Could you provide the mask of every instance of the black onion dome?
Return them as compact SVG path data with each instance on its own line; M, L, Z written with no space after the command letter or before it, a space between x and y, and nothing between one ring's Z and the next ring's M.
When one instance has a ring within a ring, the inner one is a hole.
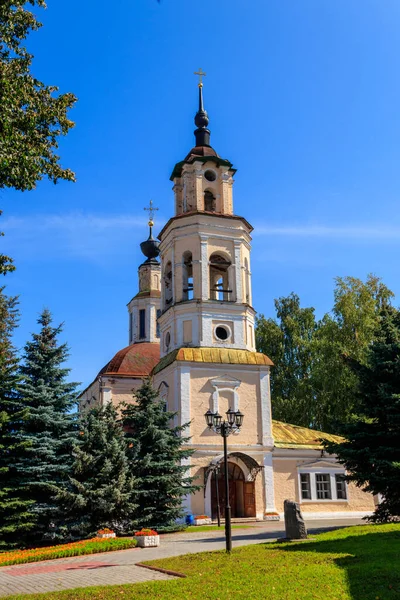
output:
M207 112L201 107L197 113L196 113L194 121L196 126L199 128L207 127L209 120Z
M160 252L159 246L160 242L153 238L152 230L153 224L152 220L148 223L150 227L149 238L145 241L140 244L140 247L142 252L149 262L155 259L159 256Z

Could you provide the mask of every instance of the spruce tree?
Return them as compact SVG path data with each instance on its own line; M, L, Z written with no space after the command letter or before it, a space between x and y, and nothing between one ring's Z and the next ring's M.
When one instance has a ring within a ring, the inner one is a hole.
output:
M99 528L108 527L120 533L132 531L132 514L135 508L134 501L134 481L128 462L124 432L116 410L112 405L108 404L105 408L94 408L81 418L79 442L75 444L73 469L68 488L59 490L56 498L66 518L65 525L71 538L78 538L94 535Z
M173 419L176 413L165 410L165 403L158 398L158 394L147 378L134 395L135 404L125 405L122 415L127 434L128 456L136 482L135 496L137 504L136 517L139 526L155 528L160 531L170 528L183 516L182 500L187 494L191 494L199 488L193 484L193 478L188 473L189 466L183 463L194 453L187 445L190 439L183 436L188 424L173 427Z
M21 427L26 416L18 390L19 377L18 370L18 357L12 342L12 335L18 323L17 297L9 297L4 294L4 288L0 288L0 295L0 548L16 546L21 544L27 531L33 527L34 523L30 509L33 502L24 494L24 487L25 481L24 474L15 468L15 462L25 453L25 444L21 437Z
M367 364L354 361L348 363L357 376L359 383L358 399L360 408L359 416L344 428L345 442L341 444L325 442L328 452L335 453L350 473L349 478L359 486L372 493L381 495L382 501L376 510L373 518L377 521L384 521L400 517L400 312L387 306L382 315L379 330L376 340L370 347Z
M68 356L67 344L58 344L58 337L62 330L62 326L52 328L52 318L49 310L44 310L37 321L41 327L39 333L33 334L32 340L26 344L21 373L20 391L27 415L23 425L23 439L28 445L26 454L17 466L25 475L27 482L27 493L35 502L35 513L37 520L34 538L35 543L56 538L57 526L59 516L53 496L53 486L65 486L72 467L72 446L77 437L77 414L73 410L76 404L76 390L77 384L65 381L71 369L62 366Z

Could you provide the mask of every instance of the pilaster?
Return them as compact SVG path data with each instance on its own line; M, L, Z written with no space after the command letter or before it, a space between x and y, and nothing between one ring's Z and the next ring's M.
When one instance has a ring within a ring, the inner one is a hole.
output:
M191 514L192 510L191 509L191 494L188 494L183 497L182 502L182 507L185 513L187 514ZM192 458L188 457L187 458L183 458L181 461L181 465L184 466L188 466L189 468L187 471L188 475L190 472L191 459Z
M265 454L263 459L264 471L264 488L265 508L265 512L273 513L277 513L275 506L274 484L273 461L271 452Z
M208 262L208 255L207 238L200 235L201 251L201 297L202 301L207 301L209 298L209 280L208 271L209 267Z
M267 371L261 371L260 376L260 391L261 413L261 434L262 438L261 442L263 446L267 446L273 447L272 426L271 397L270 399L270 376L269 369L267 366Z
M195 170L195 197L196 203L195 210L204 210L203 205L203 171L200 165Z
M236 298L236 302L241 303L243 302L243 291L242 280L241 257L241 248L242 244L241 241L235 240L234 243L234 250L235 268Z
M183 366L179 369L180 371L180 392L179 396L180 402L180 409L179 413L180 419L180 427L187 423L191 422L190 389L190 366ZM185 435L190 437L190 423L189 425L185 432Z

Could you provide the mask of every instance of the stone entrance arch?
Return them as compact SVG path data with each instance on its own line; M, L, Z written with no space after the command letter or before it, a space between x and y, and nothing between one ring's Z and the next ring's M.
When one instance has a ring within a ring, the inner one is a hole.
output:
M231 453L228 457L228 472L229 480L230 502L232 513L232 518L256 518L256 505L255 480L258 473L263 467L258 464L253 458L241 453ZM205 477L205 498L206 514L211 514L213 519L217 519L217 486L218 488L221 517L224 517L225 505L225 475L224 470L223 457L219 456L214 459L206 470Z

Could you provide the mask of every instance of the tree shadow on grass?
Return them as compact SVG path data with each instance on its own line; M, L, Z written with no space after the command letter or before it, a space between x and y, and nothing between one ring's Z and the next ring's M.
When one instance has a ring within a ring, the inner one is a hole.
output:
M349 591L352 600L400 600L400 530L382 532L378 530L362 535L349 535L330 540L313 541L298 543L294 542L280 546L280 550L287 552L310 552L331 554L335 564L346 571Z

